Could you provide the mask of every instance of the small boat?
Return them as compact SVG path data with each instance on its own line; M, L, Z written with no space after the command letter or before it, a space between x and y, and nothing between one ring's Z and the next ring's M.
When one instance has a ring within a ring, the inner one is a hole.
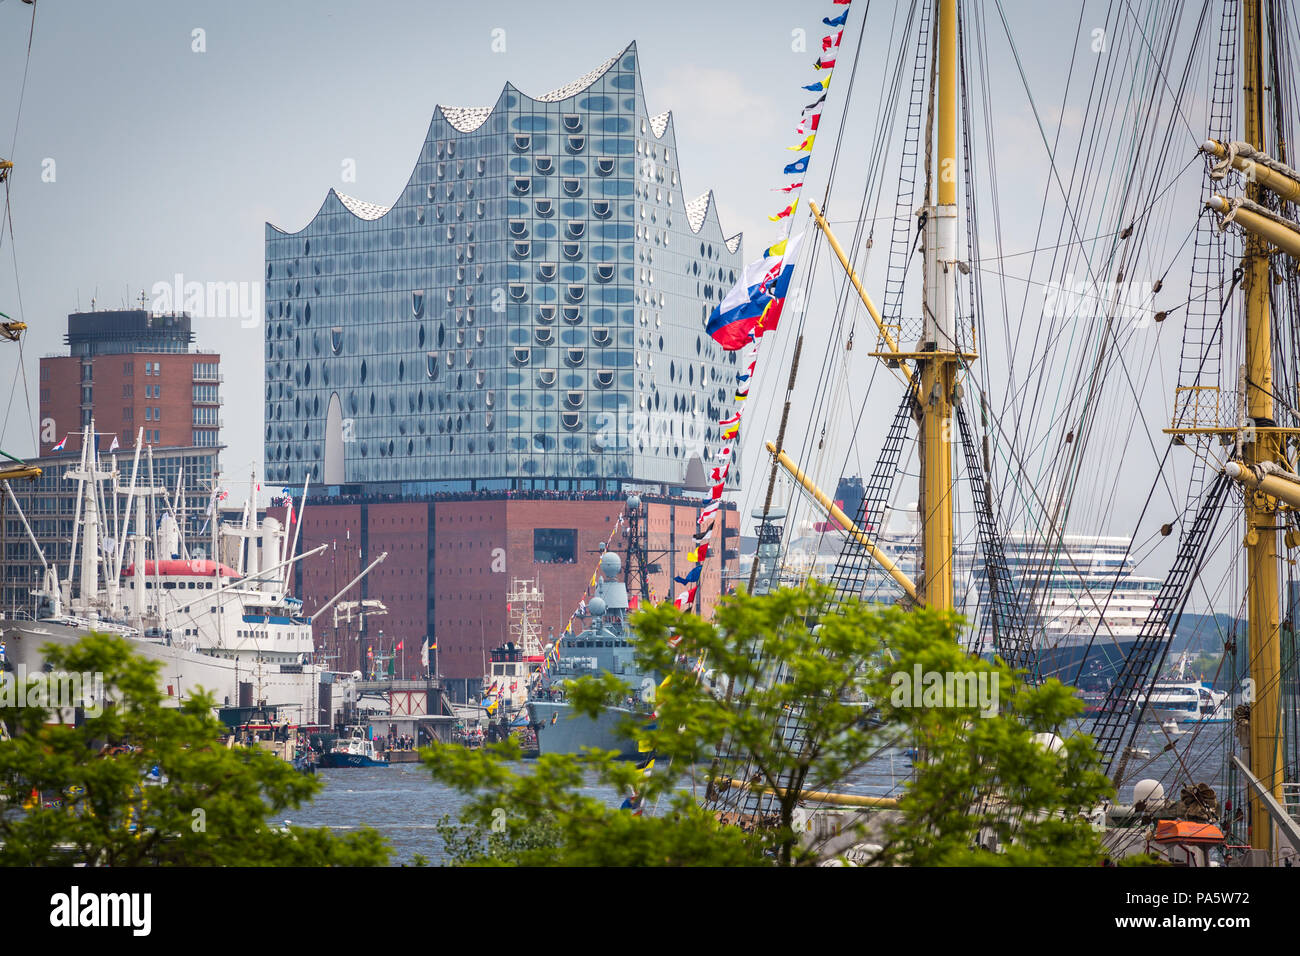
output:
M320 757L319 766L325 768L387 767L388 763L386 756L377 751L372 740L364 736L360 728L354 728L350 737L339 739L331 749Z

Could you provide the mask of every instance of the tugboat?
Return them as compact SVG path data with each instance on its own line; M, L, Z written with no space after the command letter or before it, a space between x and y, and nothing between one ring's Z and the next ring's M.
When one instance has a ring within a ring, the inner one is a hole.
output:
M319 766L323 768L336 768L385 767L389 766L386 756L380 754L376 749L373 741L363 734L361 728L353 728L351 735L336 741L332 749L321 756Z

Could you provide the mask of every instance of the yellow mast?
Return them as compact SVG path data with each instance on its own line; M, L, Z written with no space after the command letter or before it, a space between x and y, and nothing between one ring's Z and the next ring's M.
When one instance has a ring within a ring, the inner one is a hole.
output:
M953 402L959 355L956 350L955 272L957 257L958 115L957 92L958 53L956 0L939 0L936 94L937 105L936 172L933 204L925 208L925 281L923 334L916 358L919 375L920 516L922 524L923 567L920 600L935 609L951 609L954 605L952 462Z
M1247 491L1245 498L1245 547L1247 552L1248 646L1254 695L1250 723L1250 765L1253 773L1277 799L1281 800L1282 746L1280 731L1279 560L1276 501L1259 491ZM1247 414L1251 422L1272 425L1274 414L1269 285L1270 271L1266 242L1253 232L1246 232L1243 264L1243 288L1246 299L1246 377L1245 382ZM1266 147L1264 135L1264 83L1262 57L1262 6L1260 0L1243 0L1244 74L1244 140L1263 153ZM1242 458L1247 466L1283 460L1280 435L1272 431L1254 432L1248 429L1242 444ZM1269 851L1272 844L1272 824L1262 798L1253 792L1250 797L1252 847ZM1256 203L1264 202L1263 186L1252 178L1246 185L1246 197Z

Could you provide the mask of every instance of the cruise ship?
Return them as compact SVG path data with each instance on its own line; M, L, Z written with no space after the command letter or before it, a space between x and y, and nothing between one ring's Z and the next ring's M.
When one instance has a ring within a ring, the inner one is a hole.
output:
M1003 538L1004 553L1020 599L1030 609L1026 619L1035 635L1041 674L1085 690L1103 690L1132 646L1153 607L1162 583L1159 579L1136 575L1128 537L1069 534L1060 537L1050 557L1037 538L1016 532ZM822 523L804 523L790 540L780 576L783 585L796 585L810 578L834 583L844 536ZM971 541L956 550L957 607L970 619L979 622L984 589L977 544ZM863 560L863 566L840 572L865 600L892 603L903 597L900 587L876 564ZM919 540L913 513L912 528L882 530L875 543L909 578L918 574Z

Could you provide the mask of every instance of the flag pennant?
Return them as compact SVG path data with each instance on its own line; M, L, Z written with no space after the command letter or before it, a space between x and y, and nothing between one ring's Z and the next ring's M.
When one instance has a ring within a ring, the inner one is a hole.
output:
M800 188L805 184L801 181L785 186L774 189L771 191L781 191L787 193ZM770 249L764 252L765 258L770 256L772 254Z
M797 206L798 200L797 200L773 216L768 217L770 221L779 221L780 219L792 216Z
M800 174L807 172L810 157L805 156L792 163L785 166L783 172L786 175Z
M825 37L822 39L822 48L824 52L838 46L840 43L843 31L841 30L836 33Z
M823 18L823 24L832 27L842 26L846 23L848 12L847 11L834 18Z
M814 69L820 70L825 69L832 69L835 65L835 59L834 55L830 55L828 59L825 54L817 60L814 65Z
M828 88L830 76L828 76L817 82L803 86L803 89L811 91L824 91Z

